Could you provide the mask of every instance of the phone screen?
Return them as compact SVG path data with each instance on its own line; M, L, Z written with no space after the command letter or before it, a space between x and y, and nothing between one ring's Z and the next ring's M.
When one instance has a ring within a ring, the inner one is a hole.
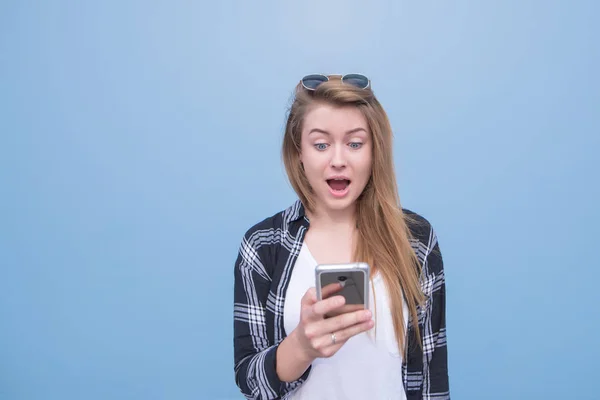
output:
M320 275L320 287L323 288L331 284L337 283L342 286L341 290L331 294L329 297L337 295L343 295L346 301L345 306L328 316L338 315L339 314L359 310L365 308L365 284L366 274L362 271L358 270L356 271L332 271L322 272ZM327 298L325 295L323 298Z

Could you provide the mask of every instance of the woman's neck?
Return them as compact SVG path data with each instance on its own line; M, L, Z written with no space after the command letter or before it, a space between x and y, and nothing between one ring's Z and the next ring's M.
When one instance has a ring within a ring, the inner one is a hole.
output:
M356 225L355 207L349 207L348 209L340 210L324 210L321 208L317 208L314 213L307 211L307 216L310 222L312 228L316 228L331 231L335 231L341 229L348 229L353 231Z

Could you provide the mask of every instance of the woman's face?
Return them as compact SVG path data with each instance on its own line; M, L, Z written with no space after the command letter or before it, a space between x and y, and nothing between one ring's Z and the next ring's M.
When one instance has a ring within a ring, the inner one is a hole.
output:
M356 200L363 191L371 175L372 159L372 145L371 134L366 120L362 113L354 106L337 107L325 104L316 106L306 114L301 135L301 149L300 160L304 166L305 174L316 196L317 208L327 212L345 210L354 206Z

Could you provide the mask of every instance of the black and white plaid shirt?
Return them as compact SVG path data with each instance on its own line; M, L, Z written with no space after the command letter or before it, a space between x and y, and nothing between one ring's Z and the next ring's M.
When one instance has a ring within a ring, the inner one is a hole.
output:
M247 231L242 241L235 267L234 300L234 341L235 379L242 393L249 399L284 399L308 378L311 367L295 382L282 382L276 374L276 353L278 345L287 336L284 327L284 304L286 291L309 224L302 204L298 199L291 207L260 222ZM422 265L421 286L426 298L425 304L417 310L422 339L422 348L418 345L415 331L412 326L410 316L407 332L407 351L403 360L402 381L408 400L450 400L447 357L445 311L445 282L442 258L435 233L430 224L422 217L408 210L403 210L419 222L409 227L414 237L411 243Z

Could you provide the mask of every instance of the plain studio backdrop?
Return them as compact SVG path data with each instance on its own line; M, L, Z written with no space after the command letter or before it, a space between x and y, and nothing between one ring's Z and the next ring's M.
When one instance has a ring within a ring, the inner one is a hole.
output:
M438 232L447 275L447 317L451 389L454 399L588 399L597 398L599 305L599 180L600 88L599 3L595 1L305 1L299 2L159 1L2 1L0 7L0 400L49 399L241 399L233 378L233 268L242 234L253 224L289 206L296 198L283 171L280 151L285 115L294 86L305 73L360 73L368 75L393 124L395 160L402 204L428 218Z

